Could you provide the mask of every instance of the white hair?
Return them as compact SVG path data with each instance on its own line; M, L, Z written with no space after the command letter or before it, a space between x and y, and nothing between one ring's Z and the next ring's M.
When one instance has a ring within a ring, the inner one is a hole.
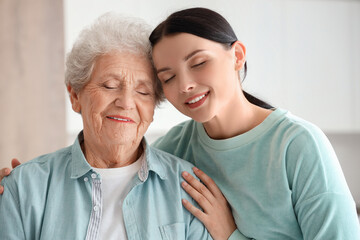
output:
M113 12L109 12L101 16L91 25L83 30L78 37L66 59L65 84L70 86L77 92L83 88L90 79L96 59L97 57L114 51L121 52L128 52L142 55L151 61L151 46L148 38L152 29L143 19L132 17L127 17Z

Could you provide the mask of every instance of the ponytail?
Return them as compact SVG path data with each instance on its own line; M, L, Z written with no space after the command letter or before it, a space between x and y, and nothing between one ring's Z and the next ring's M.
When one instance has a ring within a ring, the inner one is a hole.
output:
M257 98L243 90L243 93L246 99L251 103L257 106L267 109L271 109L274 107L269 104Z

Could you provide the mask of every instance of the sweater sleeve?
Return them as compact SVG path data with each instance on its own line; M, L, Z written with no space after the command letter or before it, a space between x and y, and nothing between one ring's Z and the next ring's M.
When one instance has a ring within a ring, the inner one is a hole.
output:
M356 214L354 202L346 195L335 193L324 193L311 198L298 205L296 208L300 226L303 232L304 239L360 239L359 225Z
M228 239L229 240L245 240L250 239L252 238L248 238L243 235L237 228L230 236Z
M300 133L289 143L287 154L287 172L292 195L293 205L304 239L360 239L359 223L356 213L355 203L352 197L336 155L330 143L324 134L318 128L312 128Z

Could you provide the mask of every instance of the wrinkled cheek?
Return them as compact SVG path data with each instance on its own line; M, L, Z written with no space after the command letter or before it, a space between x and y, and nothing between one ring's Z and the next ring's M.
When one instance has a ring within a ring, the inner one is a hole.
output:
M147 130L149 126L152 122L153 121L154 111L151 112L150 112L140 115L141 121L142 122L138 125L137 132L137 138L142 138ZM153 106L152 108L154 108Z
M83 117L83 118L86 117L83 122L84 122L84 128L86 128L88 132L88 133L97 138L100 138L101 136L102 123L101 119L98 114L93 113L85 114L84 112Z
M93 114L92 115L92 122L95 134L99 137L100 137L101 133L101 128L102 124L98 116L99 115Z

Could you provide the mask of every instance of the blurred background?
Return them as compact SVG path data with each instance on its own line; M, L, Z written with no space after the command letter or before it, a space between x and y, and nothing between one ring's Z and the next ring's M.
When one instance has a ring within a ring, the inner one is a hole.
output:
M202 6L219 12L231 23L238 37L247 46L248 75L243 85L245 90L275 106L287 109L299 116L316 124L326 133L334 147L355 201L360 206L360 29L360 1L349 0L197 0L168 1L164 0L62 0L0 0L0 110L1 114L0 135L0 168L10 165L11 158L16 157L24 162L37 156L72 144L77 134L82 128L81 118L71 110L64 83L64 59L80 31L100 15L110 10L142 18L154 26L174 11L189 7ZM168 103L164 103L156 111L154 120L146 135L150 142L163 135L171 126L188 119L179 113Z

